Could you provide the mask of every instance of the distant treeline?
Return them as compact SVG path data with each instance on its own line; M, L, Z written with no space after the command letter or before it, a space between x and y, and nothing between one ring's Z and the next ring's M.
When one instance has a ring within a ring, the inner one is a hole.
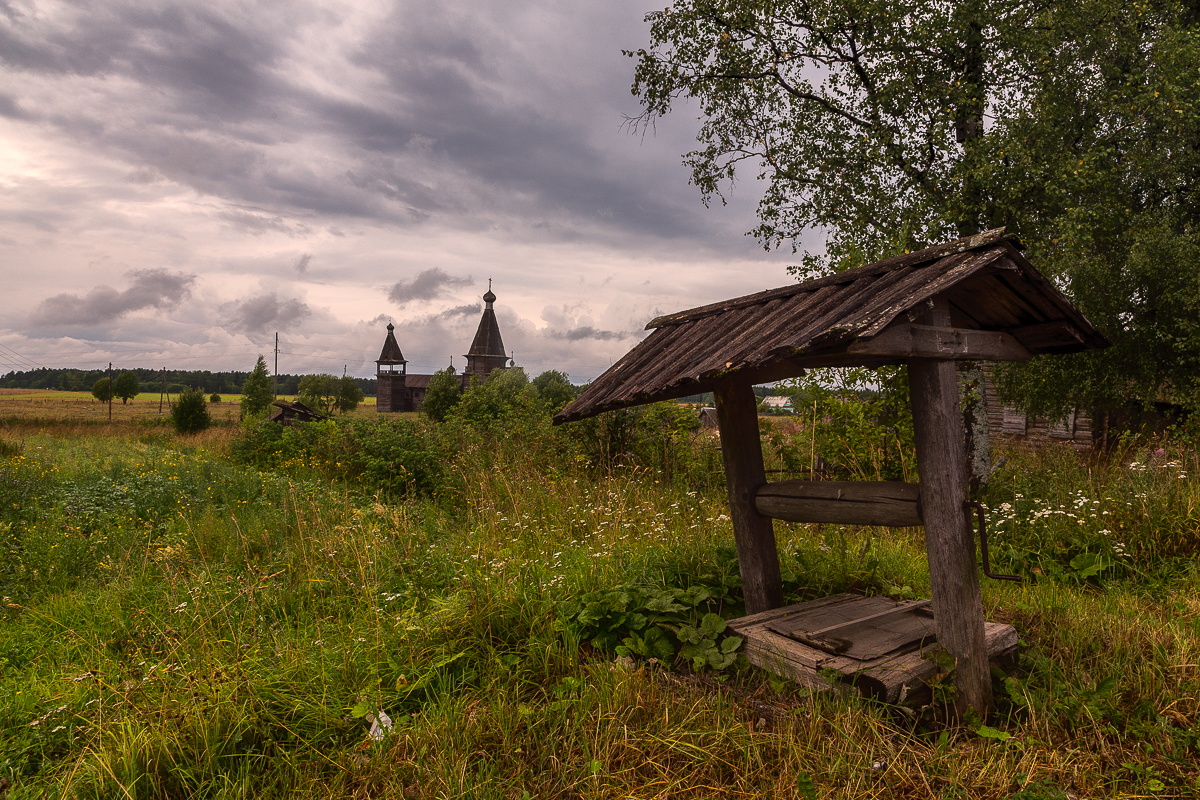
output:
M19 388L76 391L89 391L96 382L107 374L105 370L53 369L42 368L25 372L10 372L0 378L0 386L7 388ZM198 389L207 394L218 393L238 394L249 373L245 371L212 372L207 370L165 370L166 390L173 395L187 389ZM132 368L138 379L141 392L154 394L161 391L163 384L162 370ZM280 374L278 378L278 392L282 395L295 395L302 375ZM355 378L365 395L376 396L376 379ZM126 369L113 366L114 378Z

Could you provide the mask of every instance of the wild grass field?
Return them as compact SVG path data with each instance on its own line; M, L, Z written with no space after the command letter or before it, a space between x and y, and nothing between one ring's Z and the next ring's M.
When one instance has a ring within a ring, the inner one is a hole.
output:
M1194 553L1200 538L1200 461L1186 443L1130 441L1113 454L1086 459L1066 450L1009 451L985 498L997 530L993 567L1037 577L1036 583L982 582L988 616L1017 626L1022 650L1015 669L995 677L998 708L990 720L949 721L938 705L900 710L852 696L814 694L746 665L722 639L723 621L743 612L716 440L668 407L553 430L537 403L435 423L367 416L288 431L224 424L192 437L134 419L82 426L69 413L17 413L0 397L0 780L4 800L37 797L156 798L202 797L567 798L586 797L1063 798L1200 796L1200 587ZM787 592L792 602L842 591L922 596L928 583L921 531L776 524ZM763 428L769 469L787 469L854 444L795 422ZM907 469L902 441L884 461Z

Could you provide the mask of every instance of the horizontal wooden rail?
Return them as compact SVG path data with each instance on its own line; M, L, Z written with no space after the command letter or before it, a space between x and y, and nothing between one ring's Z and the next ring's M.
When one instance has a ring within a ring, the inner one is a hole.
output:
M849 345L847 352L863 356L872 356L908 358L926 358L945 360L1028 361L1033 354L1015 337L1004 332L942 327L914 324L897 324L888 328L874 338L857 341Z
M759 488L755 496L755 507L764 516L794 522L823 523L895 527L914 527L923 525L920 504L919 483L868 481L817 481L792 480L766 483Z

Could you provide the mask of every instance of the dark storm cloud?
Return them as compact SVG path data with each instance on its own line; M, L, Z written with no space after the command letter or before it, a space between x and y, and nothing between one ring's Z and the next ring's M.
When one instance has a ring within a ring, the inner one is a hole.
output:
M269 3L261 5L257 14L244 15L231 8L223 14L219 4L193 4L120 2L96 3L29 16L9 8L9 25L0 27L0 61L16 69L53 75L102 76L120 75L160 90L155 100L182 103L193 113L200 110L221 115L215 118L225 122L262 113L262 101L285 86L271 71L282 44Z
M599 330L592 326L581 326L563 331L551 331L548 335L552 338L569 341L592 340L604 341L623 340L631 337L631 333L606 330Z
M48 298L41 303L30 318L30 324L41 328L62 325L95 325L113 321L130 312L148 308L165 309L174 307L189 296L197 276L181 273L172 273L162 269L150 269L126 273L132 280L130 287L122 292L105 285L97 286L83 296L65 293Z
M232 203L264 209L263 218L235 220L250 230L284 229L291 217L318 214L410 225L431 221L476 228L506 220L538 238L567 239L632 233L697 245L714 238L711 224L702 227L698 199L678 161L691 136L641 145L620 131L622 115L638 110L628 93L633 64L618 51L644 44L643 8L631 2L562 8L529 2L399 3L360 40L342 43L354 68L375 78L342 91L323 90L289 67L303 61L311 28L336 25L338 16L300 3L260 3L247 10L233 4L139 3L113 0L28 15L9 9L10 24L0 26L0 63L19 73L104 79L108 108L66 102L57 111L40 111L45 122L90 147ZM0 114L18 114L44 105L21 95L22 84L0 99ZM652 150L663 158L641 157Z
M409 281L402 280L393 285L388 292L389 299L398 304L402 305L415 301L426 301L435 299L453 288L470 285L471 281L470 277L464 278L450 275L440 268L435 267L418 273L416 277Z
M275 328L291 328L297 326L313 314L307 304L295 299L281 300L274 291L241 301L227 304L221 307L226 319L226 327L232 330L247 333L260 333Z

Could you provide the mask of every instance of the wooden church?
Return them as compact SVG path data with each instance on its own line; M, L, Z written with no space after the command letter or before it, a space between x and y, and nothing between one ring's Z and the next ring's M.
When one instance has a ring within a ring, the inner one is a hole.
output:
M406 362L394 334L394 324L388 323L387 334L380 357L377 361L377 413L390 413L421 410L432 375L406 373ZM459 377L463 389L467 389L473 376L482 382L495 370L506 368L510 358L505 351L494 309L495 296L490 287L483 297L485 307L475 335L468 352L465 356L467 363L465 370Z

